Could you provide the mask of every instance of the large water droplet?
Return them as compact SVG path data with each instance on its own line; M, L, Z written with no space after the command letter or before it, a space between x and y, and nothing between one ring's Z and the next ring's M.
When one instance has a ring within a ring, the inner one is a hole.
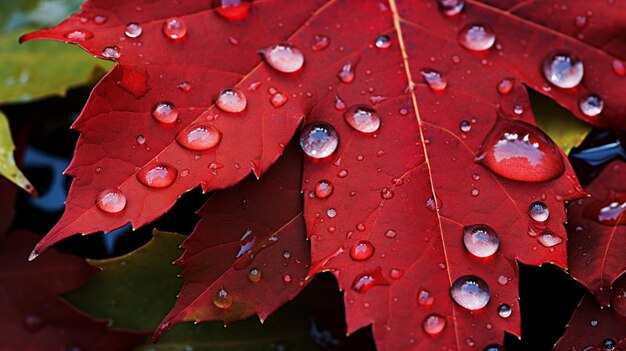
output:
M465 4L465 0L438 0L440 10L447 16L454 16L460 13L463 9Z
M542 69L544 76L549 82L558 87L563 88L572 88L577 86L582 80L584 73L584 67L582 61L576 57L566 53L558 52L550 55L543 61Z
M363 133L374 133L379 129L380 125L380 118L376 110L369 106L365 105L353 105L345 111L344 116L345 119L348 124L355 129Z
M484 140L477 161L499 175L513 180L531 182L544 182L555 178L563 174L565 167L559 150L547 135L534 126L520 121L515 121L500 117L497 122Z
M563 237L562 239L559 235L549 232L545 232L538 236L538 240L543 246L548 247L548 248L553 247L563 242Z
M444 91L447 86L447 81L440 72L430 69L424 69L420 72L424 80L431 90L439 92Z
M464 229L463 241L466 249L473 255L479 257L484 258L492 256L499 248L499 239L495 230L489 226L482 224L474 224L476 225L465 226Z
M320 199L324 199L328 197L333 193L334 187L332 183L330 181L326 180L321 180L316 184L315 189L315 196Z
M221 132L212 126L204 125L193 125L186 128L178 134L176 139L179 144L185 148L199 151L211 149L218 145L222 136Z
M582 97L579 101L579 107L582 113L587 116L592 117L599 115L603 110L604 106L604 102L600 96L594 94L590 94Z
M542 202L538 201L537 202L533 202L529 207L528 212L530 217L534 220L538 222L544 222L548 219L549 215L549 210L546 204Z
M451 297L459 305L469 310L478 310L486 306L490 299L490 293L489 288L486 282L480 278L475 276L467 275L459 278L454 282L450 290Z
M222 288L217 293L212 301L215 306L221 309L225 309L229 308L232 304L233 303L233 299L226 290Z
M495 34L490 27L482 24L471 24L464 27L460 32L458 38L459 43L468 50L478 52L488 50L494 45L496 38Z
M172 185L177 178L178 172L175 168L169 165L162 163L159 164L146 166L139 171L136 176L139 181L143 184L149 187L159 189L166 188Z
M326 123L314 123L316 124L311 124L304 127L300 135L300 145L305 154L314 158L324 158L329 156L337 149L339 141L339 137L334 127Z
M241 90L235 88L233 89L225 89L221 91L216 102L217 107L222 110L226 112L235 113L239 113L245 110L247 106L247 99L245 95Z
M249 13L252 2L251 0L212 0L213 8L217 14L226 19L231 20L242 20L246 18Z
M116 189L108 189L101 192L97 197L96 202L96 206L101 210L108 213L115 214L119 213L125 209L127 201L125 195L120 191Z
M120 57L121 55L119 47L115 46L108 46L104 48L102 52L102 56L106 58L116 59Z
M301 51L290 43L282 43L274 45L262 50L261 53L268 64L278 71L285 73L291 73L296 72L301 69L304 63L304 57Z
M135 38L139 37L143 33L143 29L142 28L138 23L132 22L127 25L125 31L125 35L130 38Z
M363 240L358 242L351 248L350 252L350 256L353 260L358 261L363 261L368 259L372 257L375 249L373 245L368 241Z
M497 310L498 314L501 318L508 318L512 314L512 310L510 306L507 304L503 304L499 305Z
M430 335L437 335L442 332L445 328L446 324L446 318L438 314L429 314L423 321L422 326L425 332Z
M352 289L360 293L364 293L373 287L378 286L389 285L389 283L384 277L381 273L381 269L380 267L373 271L366 272L356 276L354 280L352 285Z
M185 23L182 19L178 18L170 18L165 21L163 27L163 32L166 37L173 40L178 40L182 39L186 36L187 32L187 28Z
M153 108L152 115L156 120L162 123L167 124L175 123L178 117L178 113L176 109L172 103L168 102L160 102Z

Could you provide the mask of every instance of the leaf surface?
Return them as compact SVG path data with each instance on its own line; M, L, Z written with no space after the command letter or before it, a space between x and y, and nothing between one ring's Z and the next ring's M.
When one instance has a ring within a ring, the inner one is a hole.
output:
M569 235L568 250L568 258L571 276L587 287L593 294L602 306L608 306L610 302L611 288L616 279L626 271L626 254L623 249L626 245L626 217L624 213L626 206L626 164L620 160L615 160L607 165L585 190L590 193L591 197L579 200L571 204L568 208L568 231Z
M0 174L32 195L36 196L37 192L30 182L19 169L15 163L14 154L15 146L12 138L8 120L6 116L0 111Z

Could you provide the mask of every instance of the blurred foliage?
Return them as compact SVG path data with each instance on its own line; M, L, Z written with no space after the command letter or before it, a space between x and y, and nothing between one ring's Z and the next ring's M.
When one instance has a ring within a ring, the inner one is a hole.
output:
M36 194L33 186L24 175L17 167L15 162L13 153L15 148L9 127L8 121L5 115L0 112L0 174L8 179L28 192L34 195Z

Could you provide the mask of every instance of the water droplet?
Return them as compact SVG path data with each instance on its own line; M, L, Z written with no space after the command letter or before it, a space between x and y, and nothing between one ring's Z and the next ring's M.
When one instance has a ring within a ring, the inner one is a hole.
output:
M563 242L563 237L562 239L559 235L549 232L544 232L537 238L540 243L544 246L549 248L557 245Z
M497 282L501 285L504 285L508 284L509 280L506 276L502 275L501 275L497 278Z
M291 256L291 254L289 250L284 250L282 254L283 258L285 259L289 259Z
M90 39L93 38L93 33L90 32L85 30L74 30L65 34L64 36L68 39L76 41L85 41Z
M375 46L378 48L385 49L389 48L391 45L391 41L389 36L385 35L382 35L378 37L375 42Z
M478 52L488 50L494 45L496 38L495 34L491 28L485 25L479 24L469 24L460 31L458 38L460 45L471 51Z
M141 145L143 145L145 142L145 137L142 135L138 135L136 138L136 142Z
M596 320L592 320L591 319L590 324L592 327L596 327L598 325L598 321Z
M446 324L446 318L438 314L429 314L423 321L422 326L425 332L430 335L437 335L442 332L445 328Z
M291 275L287 274L286 273L283 277L283 281L286 283L290 283L292 280L292 279Z
M466 120L462 120L460 123L460 127L461 131L466 132L467 132L471 131L471 127L472 127L470 122Z
M326 180L321 180L316 184L315 189L315 196L320 199L324 199L328 197L333 193L334 187L334 186L330 181Z
M471 196L475 197L479 195L480 193L480 191L479 190L474 188L475 189L472 189L470 193L471 195Z
M395 279L399 279L403 276L404 272L403 271L399 269L394 268L390 270L389 274L391 278Z
M626 73L626 68L624 64L621 60L617 60L617 59L612 62L612 68L615 74L616 74L619 76L624 76Z
M246 109L247 105L247 99L243 92L236 88L231 89L225 89L221 91L216 101L216 106L223 111L233 113L238 113L242 112Z
M465 0L438 0L439 5L439 9L447 16L454 16L460 13L463 9L465 4Z
M185 37L187 33L187 28L185 23L182 19L178 18L170 18L165 21L163 27L163 32L167 38L174 40L179 40Z
M186 128L177 135L176 141L183 147L192 150L201 151L210 149L216 147L221 140L222 135L221 132L212 126L204 125L193 125Z
M563 174L565 167L559 150L549 138L536 127L521 121L515 121L504 118L500 118L486 137L476 161L485 166L498 175L513 180L531 182L544 182L555 178Z
M215 306L221 309L225 309L229 308L232 304L233 303L233 299L226 290L222 288L217 293L212 301Z
M251 268L247 276L250 281L255 283L260 281L262 274L260 270L256 268Z
M95 24L100 25L105 24L107 22L108 18L106 16L98 15L96 16L95 16L93 20Z
M447 86L447 80L442 76L440 72L430 69L424 69L420 72L424 80L431 90L438 92L444 91Z
M44 323L42 318L36 315L30 314L28 314L24 316L24 326L27 331L31 332L35 332L39 330L43 327Z
M604 351L612 351L616 350L616 342L612 339L608 338L603 340L602 344L604 348Z
M495 230L489 226L482 224L474 224L476 225L465 226L464 229L463 241L466 249L474 256L484 258L492 256L499 248L499 239Z
M576 57L566 53L558 52L550 55L543 61L542 69L544 76L549 82L558 87L563 88L572 88L577 86L582 80L584 73L584 67L582 61Z
M276 108L280 107L287 103L288 99L287 96L279 92L275 92L270 99L270 103Z
M507 318L511 316L512 312L512 311L511 307L507 304L502 304L500 305L499 305L497 310L498 314L501 318Z
M191 84L187 81L183 81L176 87L179 89L184 92L190 92L191 90Z
M385 232L385 237L390 238L395 238L397 236L397 232L395 230L391 229L390 229Z
M300 136L300 145L305 154L314 158L324 158L329 156L337 149L339 141L339 137L334 127L326 123L316 123L305 126L302 130Z
M380 193L383 200L389 200L393 198L394 196L394 192L390 189L386 187L382 189L381 189Z
M328 47L330 43L330 39L328 36L324 35L317 35L314 37L314 41L311 47L313 51L320 51Z
M469 310L478 310L486 306L490 299L490 293L489 288L486 282L480 278L475 276L467 275L459 278L454 282L450 290L451 296L454 301L461 306Z
M417 298L418 304L423 307L429 307L433 305L434 303L434 298L431 293L427 290L421 289L418 293Z
M582 113L587 116L592 117L599 115L603 110L604 102L600 96L594 94L590 94L582 97L579 101L579 107Z
M178 113L175 107L172 103L168 102L160 102L153 108L152 115L156 120L162 123L166 124L170 124L176 122L178 118Z
M494 344L488 346L483 350L486 351L504 351L504 348L502 346Z
M522 105L516 105L514 108L513 112L517 115L522 115L524 113L524 109Z
M376 269L376 270L364 273L356 276L354 280L352 285L352 289L360 293L364 293L373 287L378 286L389 285L389 282L382 276L380 267Z
M176 179L179 172L173 167L163 163L159 163L161 164L150 165L143 168L138 172L136 176L139 181L143 184L149 187L159 189L166 188L172 185Z
M336 209L332 208L329 208L327 211L327 216L330 218L334 218L337 214L337 213Z
M337 76L341 82L346 83L351 83L355 78L355 66L356 65L351 62L349 62L344 65L338 73Z
M353 105L344 113L344 117L347 123L356 130L367 134L376 132L380 126L380 118L376 110L366 105Z
M248 15L253 2L250 0L213 0L212 2L213 8L217 14L226 19L234 21L237 20L244 20Z
M127 25L125 31L125 35L130 38L135 38L139 37L143 33L143 29L142 28L138 23L132 22Z
M125 209L127 201L125 195L121 191L112 189L108 189L101 192L97 197L96 202L96 206L101 210L108 213L115 214L119 213Z
M351 248L350 255L351 258L356 261L363 261L369 259L374 253L374 246L370 242L362 240L358 242Z
M588 21L587 17L584 15L578 15L580 16L576 16L575 21L574 21L576 26L581 29L585 27L587 25Z
M437 197L430 196L427 200L426 199L425 205L427 209L433 212L436 212L438 208L439 209L440 209L442 205L442 201Z
M102 52L102 56L106 58L116 59L120 57L121 55L119 47L115 46L108 46L104 48Z
M290 43L281 43L269 47L260 51L267 63L273 68L280 72L287 73L291 73L296 72L301 69L304 63L304 57L301 51Z
M514 86L513 80L509 78L507 78L502 80L498 83L497 88L498 93L502 95L506 95L510 93Z
M345 110L346 109L346 105L345 103L339 96L335 95L335 104L334 106L336 110L341 111Z
M529 207L528 212L530 217L534 220L538 222L544 222L548 219L549 215L549 210L546 204L542 202L538 201L537 202L533 202Z

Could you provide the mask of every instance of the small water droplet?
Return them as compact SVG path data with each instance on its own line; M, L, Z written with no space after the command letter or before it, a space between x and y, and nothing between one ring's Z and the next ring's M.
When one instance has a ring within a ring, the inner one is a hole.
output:
M390 238L395 238L397 236L397 232L395 230L391 229L390 229L385 232L385 237Z
M447 86L447 81L440 72L430 69L424 69L420 72L424 80L431 90L438 92L444 91Z
M596 320L592 320L591 319L590 324L592 327L596 327L598 325L598 321Z
M505 78L498 83L497 88L498 93L502 95L506 95L510 93L514 86L513 80L509 78Z
M276 108L280 107L287 103L288 99L287 96L282 93L278 92L275 92L270 99L270 103Z
M351 62L349 62L344 65L338 73L337 76L341 82L346 83L351 83L355 78L355 66L356 65Z
M221 110L227 112L234 113L238 113L242 112L246 109L247 105L247 99L244 93L240 89L234 88L232 89L225 89L221 91L216 101L216 106Z
M509 280L506 276L502 275L501 275L497 278L497 282L501 285L504 285L508 284Z
M501 318L508 318L511 316L512 312L512 311L511 307L507 304L502 304L500 305L499 305L497 310L498 314Z
M445 329L446 323L446 318L438 314L429 314L423 321L422 326L425 332L430 335L437 335L441 333Z
M108 46L104 48L102 52L102 56L106 58L116 59L120 57L121 55L119 47L115 46Z
M418 304L422 307L429 307L433 305L434 303L434 298L431 293L428 290L422 289L418 292L417 298Z
M464 132L470 132L472 127L470 122L466 120L462 120L460 123L460 130Z
M616 342L612 339L608 338L603 340L602 344L604 348L604 350L602 351L612 351L616 350Z
M329 208L327 211L327 216L330 218L334 218L337 214L337 213L336 209L332 208Z
M549 232L545 232L538 236L538 240L543 246L548 247L548 248L553 247L563 242L563 237L562 239L559 235Z
M383 200L389 200L393 198L394 196L394 192L390 189L386 187L382 189L381 189L380 193Z
M579 107L582 113L587 116L592 117L599 115L603 110L604 102L600 96L594 94L590 94L582 97L579 101Z
M558 87L563 88L572 88L577 86L582 81L584 73L584 67L582 61L576 57L566 53L558 52L549 55L543 62L542 69L544 76L549 82Z
M221 140L222 135L221 132L212 126L206 125L192 125L180 132L176 138L177 141L181 146L190 150L194 150L198 151L207 150L216 147Z
M352 285L352 289L360 293L364 293L376 286L380 286L389 285L389 282L382 276L380 267L373 271L366 272L356 276L354 280Z
M127 202L125 195L119 190L115 189L108 189L101 192L97 197L96 201L96 205L99 209L103 211L111 214L115 214L119 213L125 209Z
M580 16L576 16L575 21L574 21L576 26L580 29L584 28L587 25L588 21L586 16L584 15L578 15Z
M143 184L149 187L157 189L167 188L173 184L177 177L178 171L173 167L163 163L158 163L160 164L150 165L143 168L138 172L136 176L139 181Z
M229 308L232 304L233 303L233 299L231 295L224 289L222 287L216 294L212 301L215 306L221 309L225 309Z
M356 130L367 134L376 132L380 126L380 118L376 110L366 105L353 105L344 113L344 117L347 123Z
M502 346L494 344L488 346L483 350L486 351L504 351L504 348Z
M464 27L460 32L458 38L459 43L465 48L471 51L478 52L490 49L494 44L496 40L495 34L490 27L482 24L471 24Z
M93 38L93 33L90 32L85 30L74 30L64 34L65 38L76 41L85 41L90 39Z
M100 25L105 24L108 20L108 18L106 16L98 15L96 16L95 16L93 20L95 24Z
M326 180L321 180L316 184L315 189L315 196L320 199L324 199L328 197L333 193L334 187L334 186L330 181Z
M283 277L283 281L286 283L290 283L292 280L292 279L291 275L287 274L286 273Z
M190 92L191 90L191 85L189 82L185 81L183 81L176 87L179 89L184 92Z
M250 281L255 283L260 281L262 276L262 274L260 270L256 268L251 268L247 276L249 280Z
M145 142L145 137L142 135L138 135L136 138L136 142L141 145L143 145Z
M403 276L404 272L402 270L394 268L392 268L389 273L390 277L394 279L399 279Z
M480 278L475 276L467 275L459 278L454 282L450 290L451 297L459 305L469 310L477 310L481 309L487 305L490 299L490 293L489 288L486 282Z
M533 202L529 207L528 212L530 217L534 220L538 222L544 222L548 219L549 215L549 210L546 204L542 202L538 201L537 202Z
M293 73L298 71L304 66L304 57L301 51L293 45L288 43L282 43L280 44L276 44L260 51L266 61L271 67L280 72L287 73Z
M475 189L472 189L470 193L471 195L471 196L475 197L479 196L480 192L479 190L474 188Z
M173 40L178 40L182 39L186 36L187 32L187 28L185 23L182 19L173 17L175 18L170 18L165 21L163 27L163 32L166 37Z
M291 252L288 250L284 250L282 254L283 258L285 259L289 259L291 256Z
M136 38L142 35L143 31L142 27L137 23L134 22L130 22L126 27L125 31L125 35L130 38Z
M334 127L326 123L316 123L305 126L302 130L300 136L300 145L305 154L314 158L324 158L329 156L337 149L339 142L339 137Z
M169 102L160 102L153 108L152 112L152 116L158 121L165 124L170 124L176 122L178 118L178 112L173 104Z
M465 4L465 0L438 0L439 6L440 11L447 16L454 16L460 13L463 9Z
M513 112L517 115L522 115L524 113L524 109L522 105L516 105L514 108Z
M350 252L350 256L353 260L358 261L363 261L371 258L375 250L373 245L368 241L363 240L358 242L351 248Z
M346 105L345 103L339 96L335 95L335 104L334 106L336 110L341 111L345 110L346 109Z
M427 209L433 212L436 212L438 208L439 209L440 209L442 205L442 201L437 197L430 196L427 200L426 199L425 205Z
M385 35L382 35L378 37L375 42L375 46L378 48L385 49L389 48L391 45L391 40L389 36Z
M212 2L213 8L217 14L224 18L232 21L236 21L245 19L248 15L252 4L252 0L213 0Z
M465 226L464 229L463 241L466 249L474 256L484 258L492 256L499 248L499 239L495 230L489 226L482 224L474 224L476 225Z
M315 35L313 43L311 47L313 51L320 51L326 48L330 45L330 39L328 36L319 34L321 35Z
M624 76L626 73L626 68L624 64L621 60L620 60L617 59L612 61L612 68L615 74L616 74L619 76Z

